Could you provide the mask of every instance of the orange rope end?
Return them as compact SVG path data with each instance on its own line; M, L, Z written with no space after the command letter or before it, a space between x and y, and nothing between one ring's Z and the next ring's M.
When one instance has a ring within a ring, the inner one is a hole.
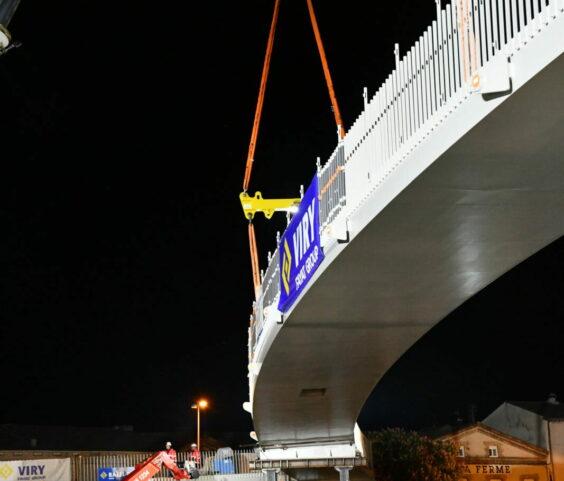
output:
M252 270L253 281L255 292L255 298L258 299L258 295L261 285L259 264L255 233L253 224L249 223L248 229L250 250Z

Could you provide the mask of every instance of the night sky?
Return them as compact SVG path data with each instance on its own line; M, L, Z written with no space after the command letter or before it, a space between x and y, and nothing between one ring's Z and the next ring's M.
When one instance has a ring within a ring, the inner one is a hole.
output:
M237 196L240 191L273 1L178 2L161 6L155 2L126 3L23 0L11 24L11 32L24 46L0 58L0 135L2 151L2 238L0 288L0 423L94 426L134 425L137 430L181 430L195 425L191 401L204 394L213 406L204 418L208 430L250 431L250 418L240 406L247 399L246 356L247 329L253 293L245 222ZM401 359L372 394L360 418L366 430L388 425L419 427L454 421L455 412L474 402L481 418L506 399L543 400L552 391L564 399L564 243L561 239L522 264L455 311ZM268 197L295 196L314 174L316 156L326 159L336 145L336 131L305 1L283 0L251 187ZM374 0L316 1L316 9L345 125L350 126L361 110L364 85L371 96L392 69L394 42L405 52L434 17L435 1L388 2L388 10ZM262 267L266 267L266 252L274 248L276 231L285 225L284 215L267 223L261 215L256 222Z

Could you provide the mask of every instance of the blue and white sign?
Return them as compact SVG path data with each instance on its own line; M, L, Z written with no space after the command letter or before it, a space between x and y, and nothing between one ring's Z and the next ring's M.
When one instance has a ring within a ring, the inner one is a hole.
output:
M98 468L98 481L120 481L133 471L135 467L121 467L117 468Z
M279 249L280 255L280 278L281 292L278 309L283 312L288 311L307 284L321 262L323 258L323 253L320 243L319 220L318 183L317 174L305 193L298 210L281 238Z
M6 461L0 461L0 480L11 481L28 481L32 480L43 481L71 481L71 469L70 458L57 459Z

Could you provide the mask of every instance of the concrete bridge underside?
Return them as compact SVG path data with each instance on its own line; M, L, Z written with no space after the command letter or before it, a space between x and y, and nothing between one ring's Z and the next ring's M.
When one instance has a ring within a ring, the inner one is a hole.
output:
M366 398L388 369L429 329L464 302L507 271L564 234L564 56L560 56L501 104L435 161L359 232L326 268L293 310L274 340L264 360L255 385L253 407L254 425L262 445L333 441L352 438L354 424ZM303 389L320 389L317 396L303 396ZM354 218L348 229L355 231Z

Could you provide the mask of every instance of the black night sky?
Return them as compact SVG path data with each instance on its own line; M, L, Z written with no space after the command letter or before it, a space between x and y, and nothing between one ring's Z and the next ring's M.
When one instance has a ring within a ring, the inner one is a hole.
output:
M209 398L213 408L205 415L208 428L217 431L249 431L252 423L240 405L247 399L246 346L252 291L246 224L238 202L272 8L272 1L148 2L23 1L9 27L24 46L0 58L0 144L2 148L2 236L0 290L0 423L94 426L134 425L136 430L173 430L190 428L195 422L189 403L202 394ZM372 394L360 419L366 430L388 425L420 427L454 421L454 411L475 402L480 419L506 399L543 400L550 391L564 398L564 239L560 239L509 273L455 311L401 359ZM316 156L326 159L336 145L336 132L305 1L283 0L251 188L269 196L295 196L314 173ZM394 66L393 45L398 41L403 53L434 18L435 1L378 2L366 0L316 1L316 10L346 127L350 126L362 109L362 87L366 86L371 96ZM257 225L262 267L286 218L266 222L260 216Z

